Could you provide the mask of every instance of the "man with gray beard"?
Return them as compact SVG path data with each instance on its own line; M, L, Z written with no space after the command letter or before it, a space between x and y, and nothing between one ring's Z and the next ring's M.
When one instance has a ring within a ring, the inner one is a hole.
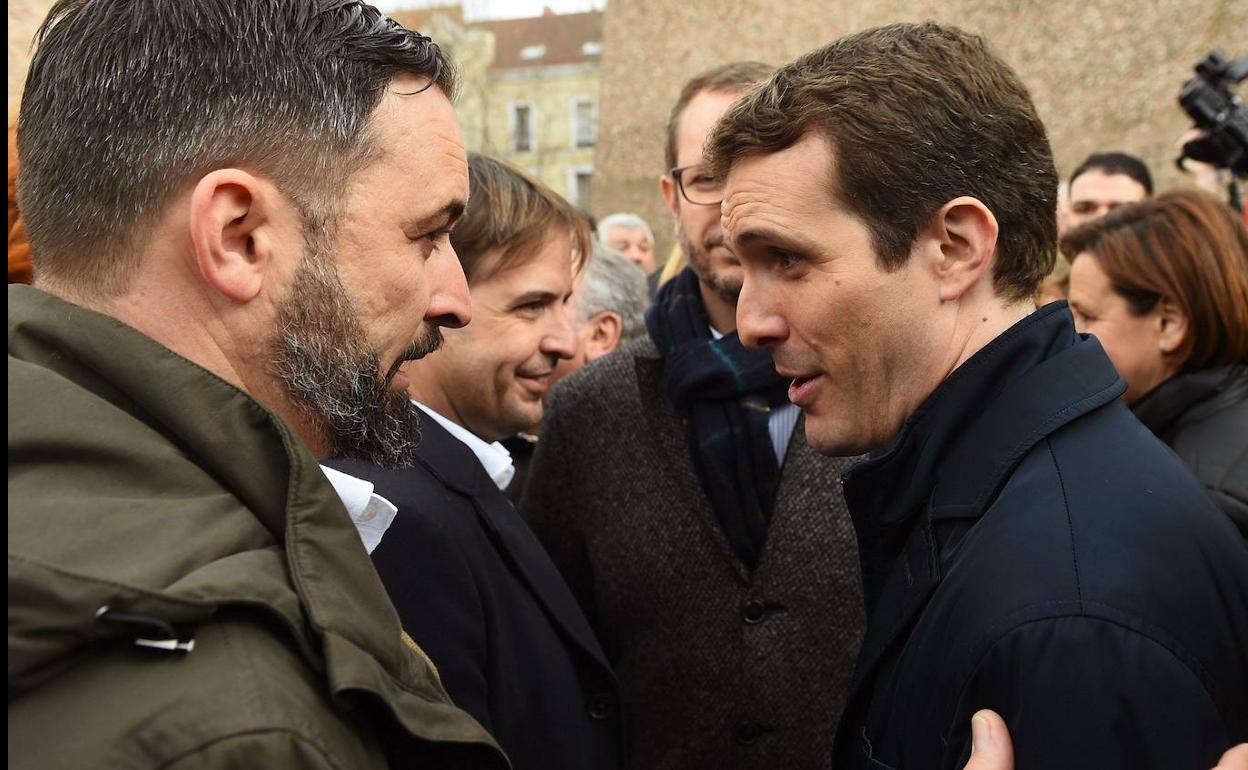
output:
M593 622L619 678L626 717L629 768L798 768L823 766L849 685L863 623L855 537L836 479L848 462L819 455L805 442L799 415L767 352L746 351L735 332L735 308L742 281L741 265L724 244L719 207L723 186L703 168L702 145L717 119L751 84L766 78L771 69L758 63L731 63L703 73L685 85L668 121L667 168L659 183L690 266L662 287L646 318L647 334L564 379L553 389L521 507Z
M447 238L468 197L467 159L452 105L453 66L436 45L358 1L260 0L241 4L60 0L45 23L23 96L19 131L21 208L39 261L32 286L9 288L9 762L17 767L407 767L500 768L506 756L476 720L452 704L432 663L403 630L367 555L384 533L388 507L365 483L336 475L332 486L315 458L350 453L393 466L411 460L420 426L398 367L436 347L439 326L463 326L470 314L465 278Z

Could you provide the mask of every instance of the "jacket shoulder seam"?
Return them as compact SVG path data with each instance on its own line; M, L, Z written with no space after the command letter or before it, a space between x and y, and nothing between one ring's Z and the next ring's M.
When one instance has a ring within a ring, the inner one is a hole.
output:
M975 665L971 667L961 682L955 703L962 703L976 674L1000 643L1008 636L1026 627L1057 620L1076 619L1107 624L1118 628L1127 634L1138 637L1167 652L1174 661L1193 676L1207 697L1216 704L1219 700L1210 686L1210 680L1203 666L1177 642L1168 642L1142 628L1128 624L1102 613L1090 613L1084 610L1084 604L1081 600L1079 612L1064 612L1025 619L1000 630L984 649ZM1115 607L1095 602L1087 602L1092 606L1114 611Z
M1076 594L1082 613L1084 604L1079 571L1077 550L1073 523L1067 491L1058 461L1050 439L1046 437L1045 444L1053 463L1062 497L1063 509L1065 513L1070 541L1072 566L1075 582Z

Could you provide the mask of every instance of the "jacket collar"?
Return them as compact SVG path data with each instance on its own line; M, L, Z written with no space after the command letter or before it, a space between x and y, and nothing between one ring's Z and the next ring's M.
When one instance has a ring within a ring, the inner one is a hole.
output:
M890 449L850 470L844 478L846 497L859 538L869 622L855 675L855 691L919 612L942 577L939 545L931 524L953 518L976 520L982 515L1027 451L1064 425L1120 397L1126 387L1095 338L1076 334L1066 303L1053 303L1020 321L972 357L944 381L906 423Z
M424 423L416 461L443 485L465 497L470 501L485 529L501 555L534 595L559 628L610 674L611 669L596 637L566 583L535 536L503 493L494 483L471 450L436 421L429 420Z
M403 644L400 623L343 505L308 448L280 417L244 392L114 318L72 304L28 286L10 287L9 355L45 367L160 433L141 433L143 441L161 440L179 448L190 470L170 467L202 493L179 500L180 515L160 525L170 527L207 519L224 528L227 515L239 518L237 542L223 543L189 531L186 550L169 556L190 573L155 595L148 587L113 581L113 608L152 613L172 623L200 621L215 607L239 605L262 609L281 619L310 666L322 671L335 698L362 690L389 703L389 711L411 734L427 739L497 746L481 727L450 705L433 670ZM157 496L163 492L134 477L133 493ZM92 502L97 516L106 517L108 499ZM221 491L239 501L233 506L220 506ZM100 598L77 589L82 602L93 603ZM60 573L69 582L75 564Z
M1208 403L1213 411L1248 399L1248 365L1238 364L1217 367L1179 374L1165 381L1132 405L1132 412L1155 434L1165 440L1188 413L1199 405Z
M851 469L843 478L850 507L857 523L888 529L906 527L929 502L947 514L946 507L983 501L984 489L993 490L1029 448L1067 422L1119 396L1126 388L1095 338L1076 334L1065 301L1049 304L1015 324L956 369L905 422L892 446Z

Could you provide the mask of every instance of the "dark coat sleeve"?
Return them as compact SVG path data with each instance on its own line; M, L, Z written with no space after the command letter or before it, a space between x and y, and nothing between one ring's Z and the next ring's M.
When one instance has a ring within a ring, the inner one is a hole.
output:
M578 515L572 504L578 497L570 487L579 481L570 476L579 466L574 439L576 427L575 401L569 398L570 392L566 387L556 387L545 409L541 437L529 468L525 490L519 506L520 511L560 572L595 631L599 630L597 617L592 566Z
M464 506L442 492L435 501L427 494L422 506L415 505L411 496L394 496L392 492L386 496L400 511L372 556L378 572L399 615L403 628L433 660L451 700L478 720L487 731L491 731L487 664L488 654L482 596L474 578L469 554L461 547L459 539L445 529L449 524L422 512L423 508L450 512L449 520L460 514L469 525L475 520L473 512L458 510Z
M977 710L989 707L1002 715L1012 736L1017 770L1049 768L1114 768L1201 770L1214 766L1231 741L1210 693L1178 652L1144 635L1107 621L1089 617L1061 617L1029 623L1008 633L995 644L977 668L960 699L955 722L948 727L949 749L941 766L961 769L970 753L970 719Z

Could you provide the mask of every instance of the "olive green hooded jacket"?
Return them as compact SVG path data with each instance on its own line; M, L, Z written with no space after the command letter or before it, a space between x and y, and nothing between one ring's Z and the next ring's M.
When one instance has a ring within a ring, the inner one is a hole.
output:
M502 752L478 723L451 704L428 658L405 636L349 517L308 449L284 422L248 395L120 322L25 286L9 286L8 758L11 768L137 768L260 767L268 768L507 767Z

